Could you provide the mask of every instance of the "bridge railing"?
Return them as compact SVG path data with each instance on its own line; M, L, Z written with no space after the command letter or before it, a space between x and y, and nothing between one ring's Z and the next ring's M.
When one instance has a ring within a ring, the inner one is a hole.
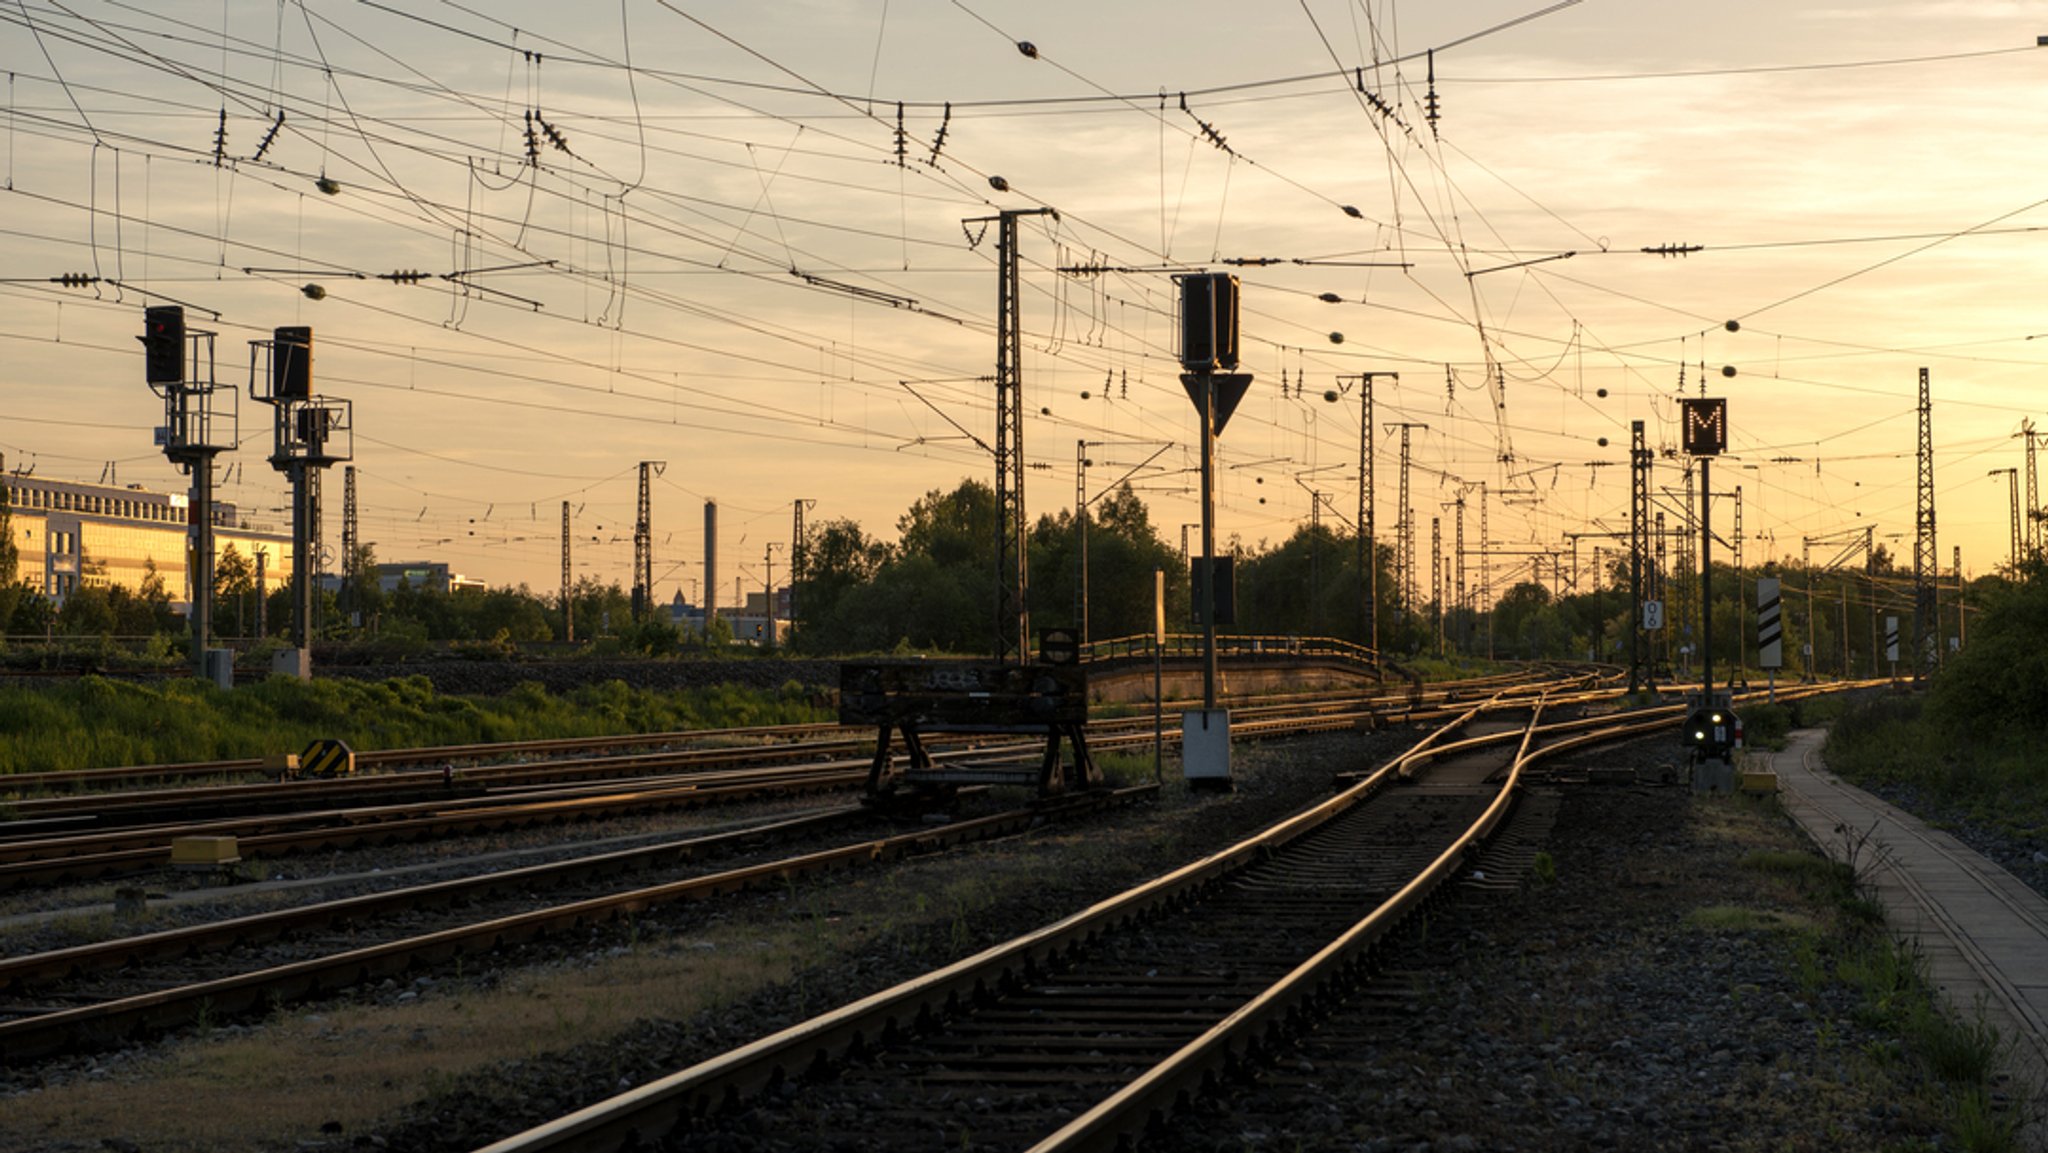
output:
M1376 652L1369 647L1336 638L1289 635L1231 635L1216 637L1218 659L1252 659L1267 658L1302 661L1321 660L1361 666L1377 671L1381 663ZM1204 637L1199 634L1168 634L1160 646L1150 633L1093 641L1080 646L1082 661L1106 663L1152 659L1156 649L1161 658L1200 659L1204 654Z

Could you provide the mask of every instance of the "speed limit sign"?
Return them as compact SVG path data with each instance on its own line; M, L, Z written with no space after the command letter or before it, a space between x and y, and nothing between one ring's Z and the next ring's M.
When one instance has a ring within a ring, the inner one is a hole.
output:
M1642 609L1643 629L1653 631L1659 630L1663 627L1664 619L1663 603L1659 600L1644 601Z

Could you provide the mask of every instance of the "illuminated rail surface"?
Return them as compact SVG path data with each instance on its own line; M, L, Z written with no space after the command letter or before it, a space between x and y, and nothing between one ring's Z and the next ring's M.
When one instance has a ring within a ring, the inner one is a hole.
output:
M1327 801L1239 843L1053 924L486 1147L485 1153L660 1147L672 1134L776 1143L843 1128L882 1145L1043 1150L1114 1149L1187 1100L1212 1093L1217 1077L1257 1063L1317 1017L1316 1006L1357 986L1373 948L1488 852L1496 859L1531 858L1555 806L1519 803L1523 776L1546 757L1671 729L1683 717L1681 705L1545 725L1547 701L1475 705ZM736 1108L775 1092L773 1109Z
M366 776L335 781L296 781L304 786L336 789L408 768L430 777L449 765L460 765L470 777L492 769L542 771L535 760L571 753L593 754L585 762L610 762L621 771L632 769L625 750L652 750L656 760L685 748L740 741L790 743L822 739L855 739L838 723L825 722L418 747L357 751L356 763ZM17 775L4 781L7 789L37 794L21 804L61 799L57 794L128 789L179 781L263 780L264 764L261 756L207 761L55 771ZM1581 676L1593 675L1594 666L1546 666L1424 685L1419 700L1430 702L1473 698L1505 686L1528 682L1536 675L1569 667ZM1411 695L1398 688L1364 693L1359 690L1267 695L1260 698L1261 706L1346 700L1390 702ZM1197 702L1170 700L1163 705L1169 712ZM51 804L46 811L63 812L63 806Z
M183 835L236 836L240 855L259 858L624 816L792 794L857 788L864 780L866 737L848 738L746 749L699 750L628 757L629 768L611 758L489 767L498 784L437 773L380 775L402 800L386 804L321 805L335 795L300 786L355 785L360 780L276 783L207 789L110 794L96 807L84 796L14 802L15 820L0 823L0 892L34 884L120 876L160 867L170 861L172 840ZM1239 708L1235 734L1246 739L1439 719L1473 696L1509 701L1549 690L1554 704L1588 704L1619 699L1619 690L1599 687L1584 673L1570 678L1589 687L1559 692L1556 678L1476 687L1456 683L1410 698L1344 696ZM1141 748L1153 739L1146 717L1092 722L1090 742L1098 749ZM941 759L1023 757L1037 752L1027 744L976 744L965 739L934 754ZM252 794L271 799L250 816L175 820L177 812L229 813ZM561 784L585 776L598 778L586 784Z
M707 900L828 870L877 865L1108 808L1154 791L1148 786L1071 797L933 827L911 820L891 824L861 805L826 808L734 830L334 900L0 961L0 1062L20 1063L57 1053L98 1048L207 1017L216 1020L255 1013L460 956L486 957L497 950L555 933L577 931L674 903ZM713 872L697 862L715 854L745 861Z
M618 814L732 799L751 784L764 793L855 786L850 773L872 742L867 733L816 725L718 730L691 735L716 747L447 768L459 756L511 756L578 746L581 742L519 742L389 751L391 762L439 761L443 768L365 774L357 777L33 797L11 803L12 819L0 823L0 890L35 882L117 875L165 863L173 837L191 835L237 836L245 855L260 856ZM1422 692L1301 694L1235 709L1243 735L1339 728L1363 722L1390 723L1426 718L1460 699L1558 685L1556 673L1545 670L1438 685ZM1090 740L1102 749L1142 743L1150 728L1148 719L1135 716L1094 722ZM934 741L954 757L970 749L983 758L1024 751L1023 745L979 743L963 737ZM201 766L147 766L140 770L88 770L92 773L197 776L237 762L216 762ZM733 741L783 737L771 744L731 748ZM1594 674L1575 672L1571 680L1591 684ZM804 740L819 731L835 736Z
M1147 794L1151 786L1080 795L933 828L876 831L885 819L859 805L827 807L737 829L480 875L444 880L0 961L0 1052L15 1063L74 1049L87 1049L180 1025L202 1014L218 1018L269 1008L462 955L478 955L550 933L579 929L672 902L701 900L822 870L884 862L1099 809ZM1485 712L1515 707L1499 694L1418 744L1404 763L1461 750L1445 737ZM708 855L738 853L764 858L721 870L672 876ZM1630 715L1631 732L1666 727L1681 718L1675 706ZM781 856L792 842L822 841L865 825L859 839ZM1587 717L1544 727L1553 736L1617 722ZM1275 719L1254 724L1276 734L1289 722ZM279 963L279 941L298 959ZM246 949L266 946L254 968Z

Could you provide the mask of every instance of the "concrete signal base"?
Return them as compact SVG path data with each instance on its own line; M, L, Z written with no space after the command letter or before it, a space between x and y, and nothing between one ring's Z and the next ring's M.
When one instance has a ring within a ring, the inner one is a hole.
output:
M1734 792L1738 782L1738 774L1734 764L1727 760L1711 758L1696 761L1692 768L1692 787L1695 792L1724 794Z
M271 665L271 675L304 680L310 680L312 669L311 649L307 648L295 648L281 651L273 655Z
M1214 789L1228 791L1234 787L1230 759L1229 711L1225 709L1190 710L1183 713L1183 734L1182 753L1184 776L1191 789Z

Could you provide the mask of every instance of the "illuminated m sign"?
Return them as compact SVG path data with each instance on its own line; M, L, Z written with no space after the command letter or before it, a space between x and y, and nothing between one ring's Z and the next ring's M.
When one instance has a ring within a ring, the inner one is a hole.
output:
M1682 411L1681 439L1683 450L1688 454L1698 456L1712 456L1725 452L1727 444L1726 398L1681 399Z

